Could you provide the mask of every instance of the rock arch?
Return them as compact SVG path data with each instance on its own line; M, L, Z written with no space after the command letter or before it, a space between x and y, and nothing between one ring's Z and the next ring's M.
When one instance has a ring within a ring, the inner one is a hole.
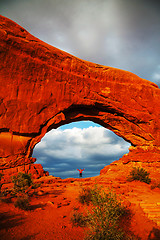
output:
M35 144L51 129L73 121L90 120L99 124L111 130L132 144L135 153L142 158L139 152L156 152L159 157L160 133L160 90L156 84L141 78L132 73L114 68L88 62L75 57L43 42L31 35L24 29L13 21L1 16L0 19L0 56L1 65L0 72L0 169L13 167L31 163L35 161L31 156Z

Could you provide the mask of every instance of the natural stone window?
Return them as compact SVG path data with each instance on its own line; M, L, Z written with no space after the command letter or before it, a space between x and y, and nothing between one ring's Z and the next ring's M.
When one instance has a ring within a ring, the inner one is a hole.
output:
M128 147L129 149L130 144L107 129L99 125L89 121L83 121L65 125L59 128L54 129L49 132L42 138L41 142L36 145L32 156L37 158L36 163L40 163L44 169L54 176L63 178L74 177L78 177L78 173L77 168L85 168L85 171L83 173L83 177L90 177L94 176L99 175L101 169L102 169L107 165L123 156L124 154L129 152Z

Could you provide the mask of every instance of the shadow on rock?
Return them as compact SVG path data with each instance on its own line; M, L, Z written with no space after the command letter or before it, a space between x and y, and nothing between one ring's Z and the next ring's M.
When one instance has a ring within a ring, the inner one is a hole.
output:
M30 210L42 209L43 210L46 205L47 204L36 204L34 205L30 205Z
M148 240L160 240L160 230L156 228L153 228L148 237Z
M9 229L14 227L17 226L21 225L23 222L23 218L19 215L10 215L2 213L0 215L0 230L5 229Z
M33 234L29 235L25 237L21 238L21 240L27 240L34 239L37 234Z

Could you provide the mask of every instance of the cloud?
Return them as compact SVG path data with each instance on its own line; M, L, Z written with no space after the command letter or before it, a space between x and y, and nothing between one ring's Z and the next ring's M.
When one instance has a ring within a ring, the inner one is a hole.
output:
M83 128L83 129L75 127L71 129L60 129L53 130L46 134L39 144L38 143L34 150L33 157L37 157L37 163L41 163L45 169L55 176L58 176L63 178L68 177L78 177L77 168L85 168L84 177L93 176L98 175L101 169L115 160L118 160L123 154L127 153L129 148L130 144L126 142L121 138L116 136L115 134L108 130L102 127L95 127Z
M17 22L38 38L52 45L83 59L101 64L118 68L130 71L138 75L143 78L150 80L155 81L152 77L155 67L160 61L160 46L159 48L160 34L159 28L160 22L160 16L159 12L160 6L160 1L140 0L94 0L90 1L82 0L34 0L18 0L14 1L0 1L1 14L8 17Z
M152 75L151 78L153 81L154 82L158 85L159 85L160 88L160 65L157 65L155 68L155 70Z

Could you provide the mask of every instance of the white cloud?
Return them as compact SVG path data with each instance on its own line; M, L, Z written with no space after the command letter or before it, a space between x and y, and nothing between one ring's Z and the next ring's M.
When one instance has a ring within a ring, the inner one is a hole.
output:
M160 82L160 72L158 73L154 73L152 78L156 81L159 80Z
M156 65L158 66L155 66L155 69L151 76L151 80L154 82L160 87L160 65Z
M130 144L126 142L121 138L116 135L110 131L102 127L91 127L82 129L74 127L75 128L62 130L60 129L53 130L46 134L39 144L35 147L34 152L34 157L36 157L39 163L43 165L45 170L51 169L49 172L56 176L66 177L68 173L68 177L76 176L76 168L86 168L85 173L87 177L92 171L92 175L96 174L106 165L110 163L115 160L118 160L123 154L127 153L129 148Z

